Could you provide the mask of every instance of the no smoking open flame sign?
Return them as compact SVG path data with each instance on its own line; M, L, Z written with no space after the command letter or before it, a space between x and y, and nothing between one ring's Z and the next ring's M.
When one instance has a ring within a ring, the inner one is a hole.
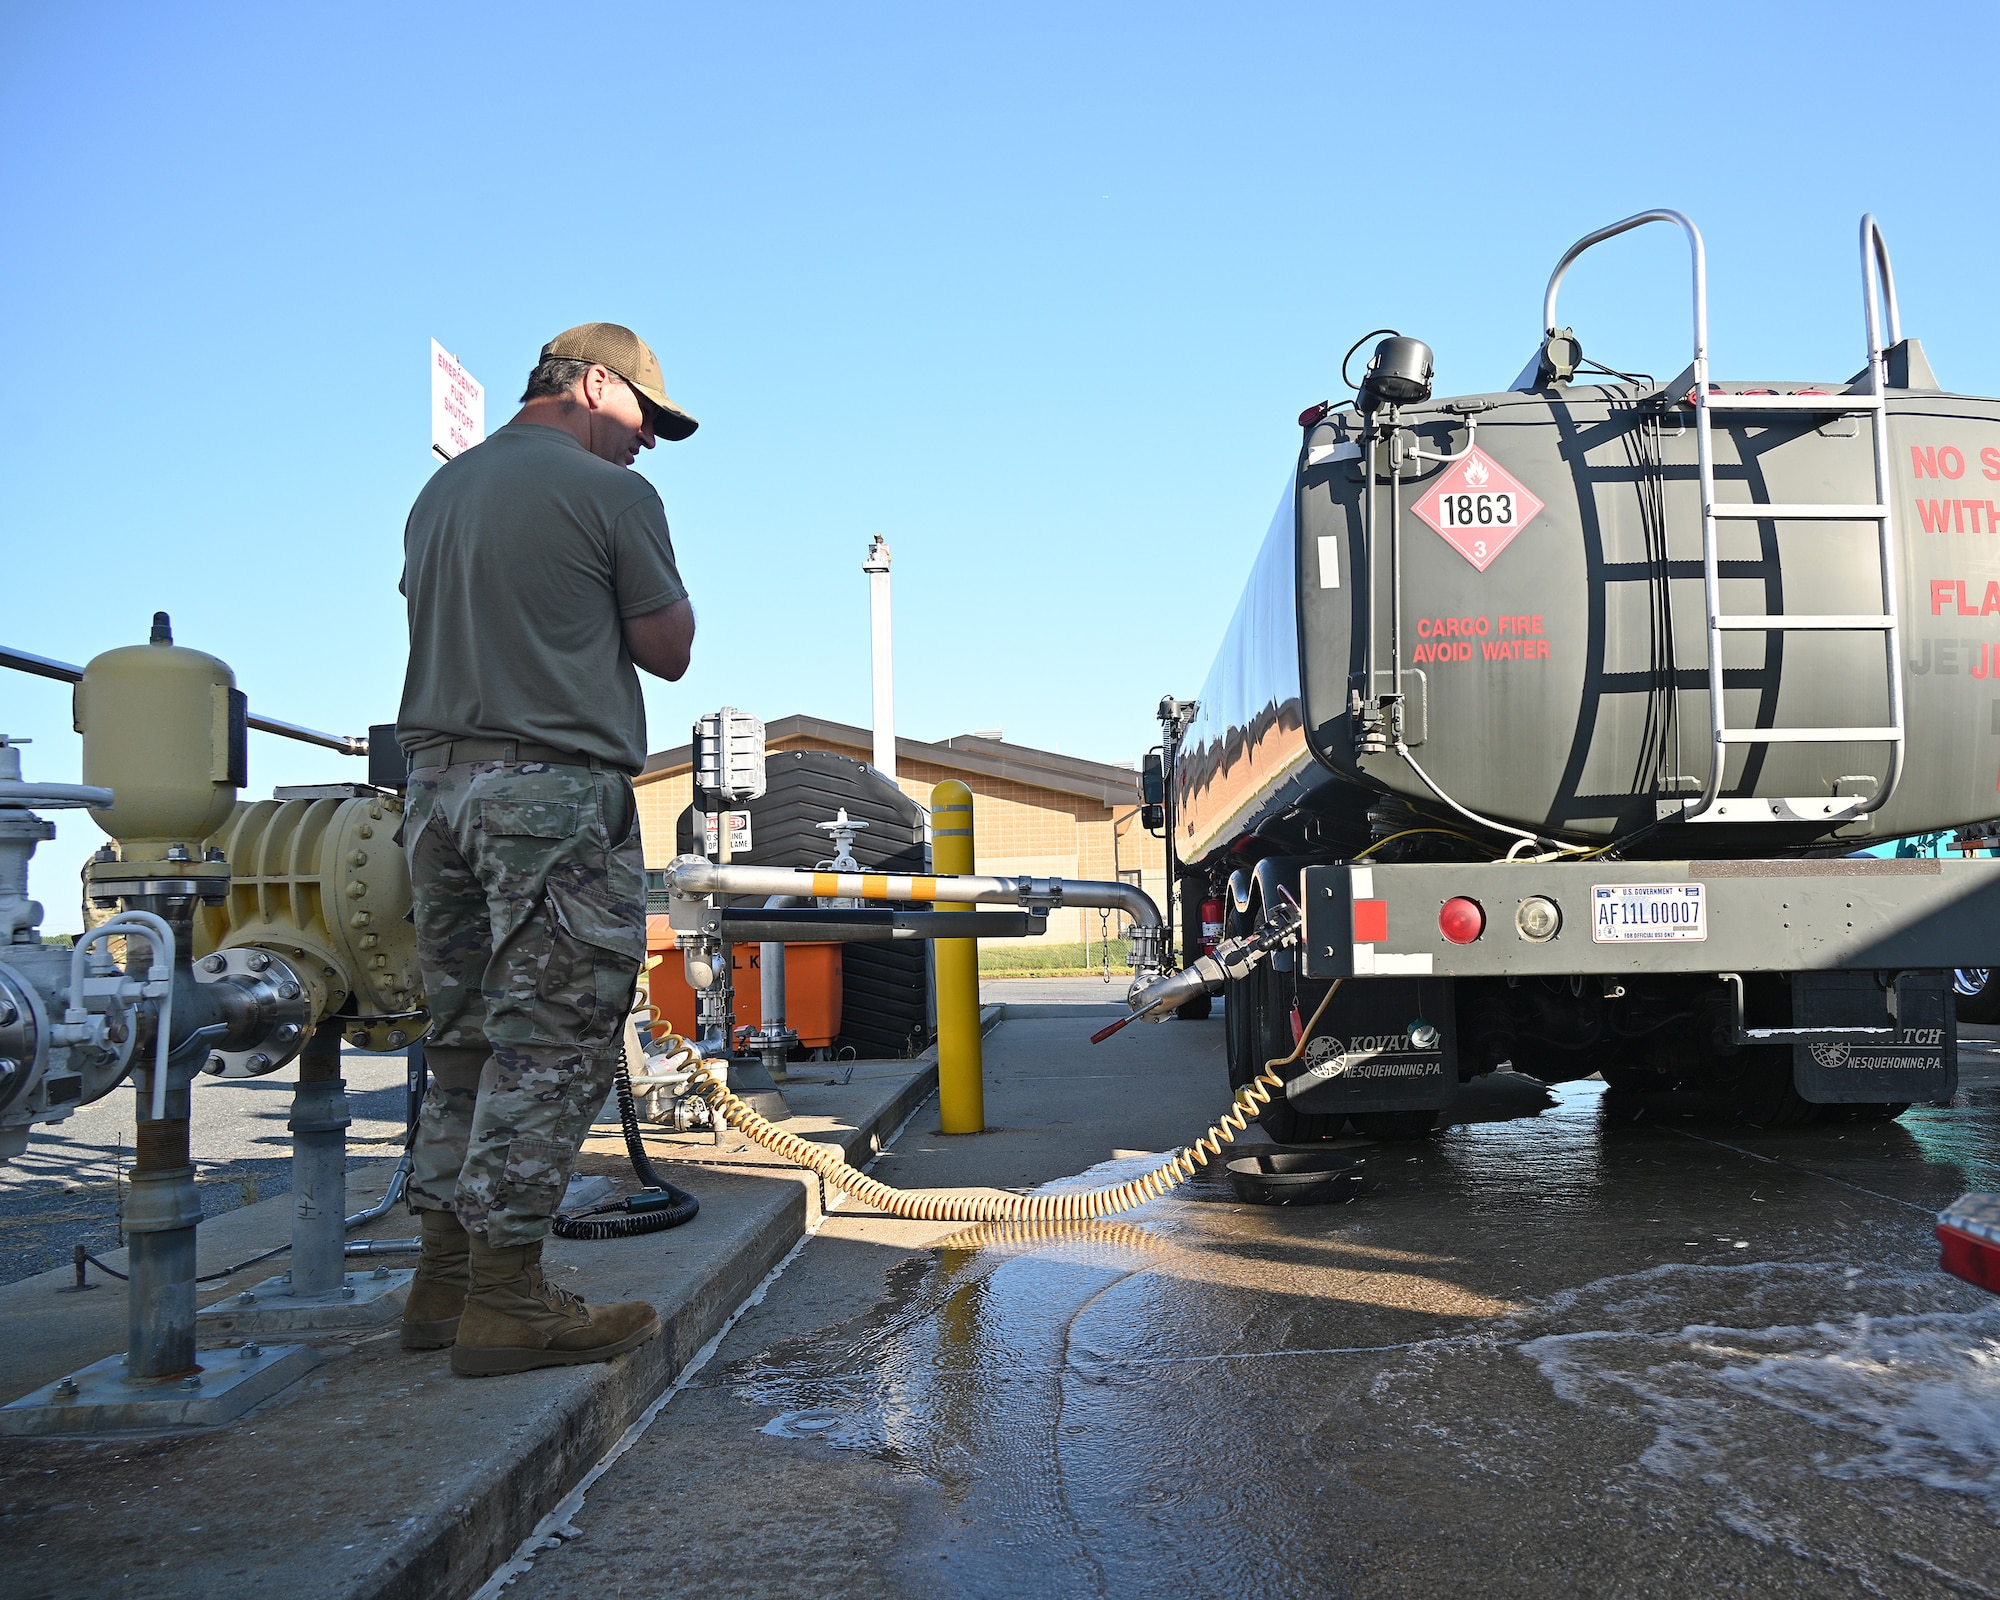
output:
M1544 504L1480 449L1474 448L1449 467L1411 509L1462 555L1482 573L1541 509Z

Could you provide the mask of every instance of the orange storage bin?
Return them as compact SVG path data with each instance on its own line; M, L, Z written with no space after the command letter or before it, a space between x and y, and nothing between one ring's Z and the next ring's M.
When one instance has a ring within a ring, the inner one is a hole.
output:
M829 1047L841 1030L843 980L842 945L837 942L788 943L786 961L786 1025L798 1035L802 1049ZM649 997L669 1027L685 1037L693 1037L696 1026L696 995L686 982L683 963L667 916L650 916L647 923L649 957L660 958L647 972ZM753 943L731 945L735 992L735 1019L739 1028L761 1026L761 946Z

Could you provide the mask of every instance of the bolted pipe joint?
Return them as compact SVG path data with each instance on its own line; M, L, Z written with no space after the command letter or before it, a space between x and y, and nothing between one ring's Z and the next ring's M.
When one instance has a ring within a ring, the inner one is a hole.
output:
M201 1208L193 1164L186 1162L175 1168L151 1171L137 1168L128 1175L129 1194L124 1203L123 1229L129 1235L167 1233L195 1227L201 1220Z
M214 952L191 966L184 979L177 975L176 1015L204 1025L219 1024L224 1031L212 1040L200 1070L209 1075L235 1078L268 1074L291 1061L302 1050L314 1021L315 997L306 981L284 958L253 946L239 946Z
M1158 978L1163 961L1163 945L1165 930L1162 925L1134 923L1131 933L1132 946L1129 964L1135 969L1133 987L1135 991Z
M1221 963L1214 956L1204 955L1177 972L1167 975L1135 989L1127 999L1133 1013L1128 1020L1162 1021L1187 1001L1222 992L1228 975Z
M706 992L715 984L717 974L715 941L697 936L681 935L685 979L689 988L698 992Z
M342 1132L351 1126L352 1118L343 1078L317 1082L302 1081L296 1089L287 1126L295 1136L328 1134Z
M1142 987L1136 985L1127 1002L1132 1014L1123 1021L1142 1020L1159 1023L1186 1001L1221 992L1228 980L1242 980L1273 951L1297 943L1303 920L1290 904L1280 906L1253 933L1221 941L1212 955L1204 955L1176 973L1170 974Z

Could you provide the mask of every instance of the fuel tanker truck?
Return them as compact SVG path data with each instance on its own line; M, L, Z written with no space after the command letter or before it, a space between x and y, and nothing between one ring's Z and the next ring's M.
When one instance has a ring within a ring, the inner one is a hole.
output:
M2000 402L1942 391L1919 342L1902 334L1887 246L1872 216L1860 224L1866 363L1849 379L1732 381L1710 373L1703 239L1685 215L1656 209L1592 233L1563 254L1545 290L1540 348L1510 390L1436 398L1430 349L1384 328L1348 401L1307 408L1296 465L1197 702L1163 702L1162 816L1180 889L1184 968L1134 988L1132 1010L1154 1021L1223 992L1233 1080L1284 1060L1285 1087L1262 1114L1277 1139L1420 1136L1465 1080L1508 1065L1552 1084L1600 1073L1625 1104L1666 1104L1776 1127L1831 1116L1878 1121L1955 1092L1954 968L2000 966L2000 859L1880 859L1867 852L1902 836L1959 828L2000 813ZM1591 362L1556 310L1565 273L1593 245L1648 223L1679 228L1691 256L1692 361L1665 383Z

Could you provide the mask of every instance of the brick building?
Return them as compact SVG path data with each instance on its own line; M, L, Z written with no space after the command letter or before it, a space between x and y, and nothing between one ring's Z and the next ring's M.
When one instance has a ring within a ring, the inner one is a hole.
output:
M897 739L898 785L926 808L936 783L957 778L973 792L976 866L979 873L1112 880L1132 882L1164 905L1164 845L1139 824L1139 777L1135 767L1091 761L1008 743L998 735L965 734L936 743ZM664 867L674 856L676 826L692 797L692 747L686 745L653 754L635 784L648 867ZM869 730L797 714L766 724L766 751L826 750L867 762L873 754ZM1097 913L1072 908L1051 915L1043 943L1075 943L1084 939L1086 915L1092 940L1101 934Z

